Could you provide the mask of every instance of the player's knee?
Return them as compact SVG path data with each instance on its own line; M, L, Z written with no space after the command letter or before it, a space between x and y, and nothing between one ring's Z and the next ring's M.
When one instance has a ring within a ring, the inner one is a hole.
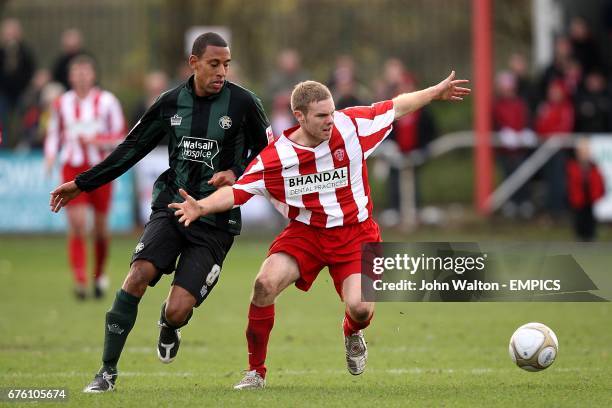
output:
M352 304L347 305L349 313L352 319L356 321L364 321L368 320L371 316L373 312L373 304L366 302L357 302Z
M150 262L142 260L135 260L132 264L130 271L124 283L123 287L128 293L142 296L148 285L152 281L156 274L155 267Z
M174 326L179 327L183 324L190 314L193 308L191 305L186 302L168 300L166 304L165 313L165 317L168 322L169 323Z
M86 223L74 222L70 227L70 235L77 237L84 238L86 237L87 233L87 227Z
M93 232L94 238L96 240L108 240L109 238L109 234L107 230L103 228L95 228Z
M261 274L256 277L254 284L254 299L267 299L276 297L277 293L276 294L278 285L270 275L265 274Z

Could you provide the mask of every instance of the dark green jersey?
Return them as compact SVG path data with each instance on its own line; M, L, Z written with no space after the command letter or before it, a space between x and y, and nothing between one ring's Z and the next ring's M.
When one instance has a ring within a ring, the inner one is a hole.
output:
M169 169L160 175L154 184L152 209L166 208L169 203L182 201L177 189L182 188L197 200L212 194L217 189L207 183L214 173L231 169L239 178L247 165L267 143L268 121L260 101L253 93L227 80L219 94L201 98L194 93L192 76L186 83L161 95L129 133L124 141L103 161L91 169L79 175L75 181L80 190L90 191L117 178L150 152L167 133L168 137ZM240 233L241 223L239 207L226 212L202 217L201 221L236 234Z

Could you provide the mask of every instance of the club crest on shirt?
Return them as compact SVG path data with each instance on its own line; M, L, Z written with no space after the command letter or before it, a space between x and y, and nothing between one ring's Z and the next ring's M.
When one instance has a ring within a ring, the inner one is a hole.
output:
M180 126L182 122L182 117L177 114L176 114L170 118L170 125L173 126Z
M230 117L228 116L222 116L219 120L219 126L223 129L227 130L228 129L232 126L232 121Z
M343 148L338 148L333 152L334 158L338 161L343 161L345 156L345 152Z

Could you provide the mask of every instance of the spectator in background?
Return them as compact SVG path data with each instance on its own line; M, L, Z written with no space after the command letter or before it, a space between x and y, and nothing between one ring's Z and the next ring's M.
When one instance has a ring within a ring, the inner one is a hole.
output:
M612 99L609 90L606 78L601 71L594 70L586 75L583 86L575 98L576 117L575 132L594 133L607 133L612 132Z
M184 59L177 64L175 68L174 77L170 81L170 89L175 88L175 87L185 83L190 76L191 76L193 72L187 61Z
M34 74L36 67L33 55L29 48L22 40L22 30L20 22L16 19L9 18L2 21L0 43L0 131L3 135L3 146L13 147L17 143L16 136L18 132L14 127L14 114L21 96L29 84Z
M283 49L277 57L276 66L268 80L266 88L266 92L268 100L273 101L277 94L283 93L290 95L295 84L308 79L309 75L302 68L299 53L293 49Z
M169 143L169 137L166 133L160 141L155 149L134 166L135 187L137 194L138 218L142 226L148 222L151 210L152 196L155 181L159 174L166 170L168 161L167 151L167 147ZM134 127L163 92L169 89L169 80L166 74L162 71L151 71L144 76L142 99L138 102L133 111L130 128Z
M492 108L494 129L498 132L502 146L497 152L497 158L505 178L509 177L523 162L529 154L528 148L535 146L537 142L535 135L529 127L530 120L528 103L518 93L516 77L510 72L502 71L496 75L496 96ZM534 210L527 185L522 185L502 208L502 213L508 217L513 217L518 213L525 218L530 218L533 214Z
M533 83L529 71L529 64L524 54L520 53L512 53L508 60L508 68L511 74L514 74L515 82L516 95L526 102L527 102L530 112L535 112L536 102L536 95L534 95Z
M64 182L72 180L79 174L101 162L123 138L125 130L125 123L121 107L116 97L111 93L96 87L95 61L87 55L80 55L71 60L69 67L69 80L72 88L55 101L45 143L46 170L49 172L57 159L62 163L62 178ZM109 236L107 225L107 217L111 202L112 184L108 183L88 193L83 193L67 205L68 225L68 252L75 283L74 292L78 299L84 299L86 295L87 274L86 245L88 208L94 208L93 232L95 244L94 283L94 295L98 298L103 296L108 284L104 269L108 252Z
M357 84L355 78L349 75L345 76L339 77L332 92L337 101L337 109L342 109L353 106L361 106L365 104L363 100L358 95Z
M328 82L328 86L336 102L336 109L343 109L347 107L363 105L365 100L362 96L364 93L363 86L359 83L356 72L354 59L349 55L341 55L336 60L336 64Z
M546 99L550 83L555 80L562 79L565 77L567 68L572 59L572 46L568 37L561 36L555 39L553 60L549 66L545 68L540 78L538 85L537 100L542 101Z
M564 83L559 79L551 82L548 89L546 100L539 105L535 122L535 129L539 137L543 140L553 137L556 137L573 132L575 115L573 106ZM558 218L566 207L566 190L564 174L565 155L562 150L552 156L543 169L543 174L547 187L547 208L553 218Z
M387 95L394 95L398 94L400 89L407 86L408 73L402 61L397 58L390 58L385 63L383 74L383 86L381 90Z
M149 107L152 106L161 93L169 89L169 80L167 75L162 71L151 71L145 76L143 85L144 93L143 98L138 102L133 111L133 115L131 123L131 126L135 125L144 114Z
M427 146L437 135L437 129L432 115L428 107L424 107L400 118L393 123L393 128L387 139L387 144L394 144L398 152L403 156L418 150L425 150ZM386 62L384 72L384 81L383 92L387 92L391 95L414 92L418 89L414 76L407 71L403 63L398 58L392 58ZM381 223L391 226L399 224L402 215L401 210L401 171L392 166L389 170L388 185L387 184L389 198L388 207L381 215ZM419 167L415 167L414 188L416 205L420 206L420 196Z
M575 17L571 19L569 26L569 36L571 43L574 58L580 63L585 73L589 73L593 70L599 70L603 69L603 60L597 43L592 36L590 28L585 19L581 17Z
M281 135L284 130L294 126L296 123L291 110L290 103L290 95L283 93L279 93L274 98L272 105L272 109L270 117L270 121L273 133L276 137Z
M162 71L152 71L147 74L144 79L144 97L137 104L134 110L130 126L134 126L149 108L163 92L169 89L169 81L167 75ZM159 144L167 146L168 144L168 137L166 135Z
M579 61L575 59L571 59L566 65L564 75L561 79L563 80L565 87L571 100L573 101L577 93L582 85L583 79L583 68Z
M60 84L56 82L50 82L41 89L39 103L41 112L38 121L38 140L41 140L44 148L45 140L51 117L54 103L65 91L64 87Z
M25 150L42 147L44 137L39 132L39 122L44 108L41 99L42 91L51 80L51 76L49 71L45 69L37 70L30 84L22 96L19 103L18 113L21 123L19 140L16 149Z
M593 210L594 204L605 194L605 184L601 173L598 167L591 159L588 139L582 139L578 141L575 151L568 160L566 168L567 174L568 198L574 217L574 231L577 239L581 241L593 241L596 237L596 221Z
M276 68L269 78L266 87L266 93L268 100L272 101L272 110L270 119L272 130L274 135L278 135L287 128L287 125L292 126L295 122L290 107L290 96L295 84L308 79L308 74L301 68L300 55L295 49L284 49L277 55Z
M61 38L61 54L58 56L53 64L52 72L53 80L63 85L66 90L70 89L70 85L68 75L69 66L72 59L77 56L82 54L91 55L83 49L83 37L81 32L75 28L71 28L63 31Z

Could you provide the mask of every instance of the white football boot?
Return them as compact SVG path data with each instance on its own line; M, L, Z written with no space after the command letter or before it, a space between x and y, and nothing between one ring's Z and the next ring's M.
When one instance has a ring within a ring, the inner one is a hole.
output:
M354 375L358 375L362 374L366 366L368 353L367 352L367 347L363 333L361 330L352 335L344 337L345 345L347 368L350 374Z
M256 389L261 389L265 387L265 380L256 370L252 370L246 372L242 380L233 387L235 390Z

